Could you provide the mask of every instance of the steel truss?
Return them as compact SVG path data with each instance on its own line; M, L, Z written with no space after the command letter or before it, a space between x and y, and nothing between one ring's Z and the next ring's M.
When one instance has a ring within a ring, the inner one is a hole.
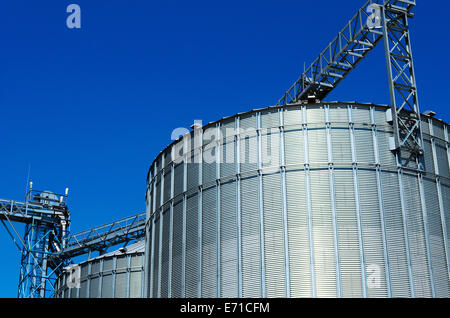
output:
M365 57L384 38L387 65L391 107L394 129L394 140L392 150L397 151L403 150L412 157L416 158L423 154L423 147L420 120L420 113L409 30L408 18L413 17L412 10L415 6L415 0L369 0L362 7L337 36L307 69L278 102L277 106L306 101L316 102L324 99Z
M411 1L389 1L381 8L383 25L383 34L385 46L390 94L394 128L395 150L403 150L415 158L423 154L423 143L422 139L420 113L418 97L411 45L411 41L408 23L408 17L411 16L411 11L415 5L415 0Z
M0 199L0 221L8 232L21 253L20 276L18 298L43 298L53 293L54 283L58 274L66 264L65 260L51 257L60 253L64 246L64 240L70 224L70 216L66 204L67 195L58 195L45 191L35 191L30 189L26 198L26 203ZM25 223L25 235L21 236L13 223Z
M68 237L66 247L59 255L59 257L70 258L85 254L89 254L94 251L97 251L101 254L105 253L110 247L122 244L128 244L129 242L141 239L145 236L145 230L146 214L143 213L132 216L104 225L72 235Z
M0 221L4 226L21 253L21 262L18 298L37 298L52 297L56 279L63 269L70 264L73 257L89 254L96 250L101 254L105 253L109 248L121 244L126 245L130 242L142 239L145 235L146 214L142 213L113 222L78 233L69 235L70 214L65 203L67 195L63 196L62 200L55 200L61 195L53 195L53 199L43 199L45 192L39 191L30 191L25 203L21 202L0 199ZM22 238L14 223L25 223L25 233Z

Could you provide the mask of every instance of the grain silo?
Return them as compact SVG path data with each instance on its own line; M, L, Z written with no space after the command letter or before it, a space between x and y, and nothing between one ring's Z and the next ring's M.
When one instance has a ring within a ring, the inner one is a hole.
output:
M147 178L146 297L428 297L450 297L449 265L450 187L448 125L428 113L421 116L425 152L419 159L403 158L390 149L390 138L394 135L389 106L338 102L332 103L305 104L301 103L250 111L196 128L166 148L152 164Z
M98 257L87 260L78 264L74 264L64 270L57 280L55 287L55 298L143 298L144 260L144 255L145 245L143 240L138 242Z

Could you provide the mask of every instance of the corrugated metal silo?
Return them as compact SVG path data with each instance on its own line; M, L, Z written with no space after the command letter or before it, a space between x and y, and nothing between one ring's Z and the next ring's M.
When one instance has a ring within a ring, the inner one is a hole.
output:
M386 116L387 106L351 103L326 103L314 105L295 105L257 110L211 123L175 142L163 151L151 166L148 177L147 202L146 291L148 297L450 297L449 265L450 201L449 140L447 124L428 116L422 118L425 147L424 162L397 157L389 148L389 139L394 132ZM408 168L400 168L399 160L405 161Z
M72 266L64 271L64 273L57 279L55 298L143 298L144 264L144 256L145 244L143 240L127 247L75 265L77 268L77 272ZM77 287L77 280L79 284Z

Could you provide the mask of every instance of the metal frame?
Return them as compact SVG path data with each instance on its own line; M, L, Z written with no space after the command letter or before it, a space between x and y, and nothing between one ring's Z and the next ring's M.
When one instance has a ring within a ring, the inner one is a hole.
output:
M138 240L145 236L146 213L141 213L136 215L125 218L85 231L73 234L68 237L66 243L66 248L58 255L61 257L70 258L86 254L93 251L98 251L101 255L111 247L122 244L127 244L130 242Z
M283 96L278 102L277 106L305 101L312 97L315 99L322 100L348 75L381 40L383 33L375 28L370 28L366 25L370 15L367 9L371 4L382 4L382 0L374 1L370 0L364 5L322 52L319 56L304 72L300 77Z
M290 260L288 226L287 196L286 175L285 141L284 112L283 107L278 110L279 123L279 127L280 149L279 148L280 154L281 164L280 171L281 175L282 201L283 234L283 241L285 253L284 252L285 260L284 258L285 280L285 294L287 298L291 298L291 281Z
M315 298L317 295L317 291L315 273L314 245L313 233L312 210L311 187L311 182L309 154L308 131L307 114L305 105L302 108L302 127L304 150L304 163L306 187L307 208L309 248L310 252L310 262L311 284L312 297Z
M435 172L435 179L437 188L438 200L440 212L441 221L443 237L445 254L446 254L446 261L449 278L450 278L450 258L448 237L446 219L445 214L444 201L442 193L442 187L440 177L440 173L439 169L438 158L436 152L436 147L434 131L434 127L430 118L428 122L430 134L432 151L433 160ZM447 126L444 125L444 136L446 144L447 150L447 157L448 159L450 154L448 146L448 135ZM450 159L449 160L449 166L450 164Z
M369 0L364 5L311 65L304 72L278 102L277 106L301 102L313 101L312 102L322 101L375 47L384 37L387 70L394 129L394 151L406 150L412 158L420 157L423 153L423 144L420 123L420 113L409 30L408 18L414 16L411 12L415 5L415 0ZM370 13L376 8L379 12L379 16ZM378 22L374 25L370 25L374 18Z
M398 168L397 175L400 195L401 211L403 226L403 231L406 253L406 259L408 270L408 274L410 289L410 294L412 298L415 298L415 289L413 275L410 247L409 233L408 228L407 209L404 197L403 174L403 169L401 168L400 161L401 160L398 154L396 156L398 164Z
M396 150L406 150L415 158L423 154L423 142L422 138L420 114L411 43L408 21L411 11L415 6L415 0L402 1L388 0L381 8L381 15L383 27L383 34L385 47L391 106L392 110L394 130L395 146Z
M15 244L21 252L20 276L18 288L18 298L42 298L54 294L56 278L67 263L65 259L58 257L60 251L65 247L70 224L70 214L66 205L67 199L67 190L65 195L51 193L47 191L33 190L31 183L24 202L0 199L0 220ZM13 222L25 224L25 232L22 238Z
M266 280L265 251L264 223L264 213L263 190L263 170L262 145L261 120L261 113L257 111L256 116L257 144L258 150L258 174L259 208L259 220L260 257L261 269L260 267L261 279L261 294L262 298L266 298Z
M334 168L332 148L331 133L331 124L329 120L329 105L324 106L325 118L325 124L327 144L328 170L329 177L330 197L331 208L332 222L334 253L336 282L337 298L342 298L342 278L340 264L341 264L340 257L339 244L338 221L336 202L335 174Z
M236 164L236 172L237 194L237 258L238 262L237 266L238 276L238 297L242 298L243 281L242 248L242 218L241 195L241 150L240 152L241 142L240 144L241 139L240 134L236 133L240 131L240 117L235 118L235 130L234 141Z
M375 159L376 165L376 175L377 189L378 199L380 211L380 221L382 236L384 263L386 284L388 296L390 299L392 296L391 277L390 272L390 268L388 248L386 234L386 222L384 214L384 204L382 188L381 181L381 166L379 149L378 144L378 123L376 122L374 106L370 108L371 117L372 133L372 137L374 148Z
M348 107L349 133L351 141L352 163L353 184L354 188L354 193L356 213L358 232L359 249L360 259L360 263L362 282L362 289L363 297L367 299L367 282L366 265L366 261L364 253L364 243L362 221L360 198L359 182L358 173L358 160L356 148L355 123L353 119L353 108L350 104Z

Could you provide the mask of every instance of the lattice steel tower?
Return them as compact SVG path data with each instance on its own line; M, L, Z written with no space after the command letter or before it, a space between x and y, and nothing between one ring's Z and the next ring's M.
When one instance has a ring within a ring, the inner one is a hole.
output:
M43 298L52 294L55 279L68 261L58 255L64 247L70 224L70 214L66 204L68 193L67 188L64 195L60 195L47 191L37 191L32 189L31 183L24 202L20 202L0 199L0 220L12 238L21 253L20 276L18 298ZM13 223L25 223L25 235L21 236Z
M399 154L399 165L403 165L410 160L416 160L420 167L420 158L423 153L423 144L420 123L420 113L408 20L415 15L411 12L415 5L415 0L370 0L362 7L337 36L308 68L278 102L277 105L283 105L305 101L321 101L355 68L380 41L384 39L388 76L392 122L394 127L394 136L391 142L391 149Z

